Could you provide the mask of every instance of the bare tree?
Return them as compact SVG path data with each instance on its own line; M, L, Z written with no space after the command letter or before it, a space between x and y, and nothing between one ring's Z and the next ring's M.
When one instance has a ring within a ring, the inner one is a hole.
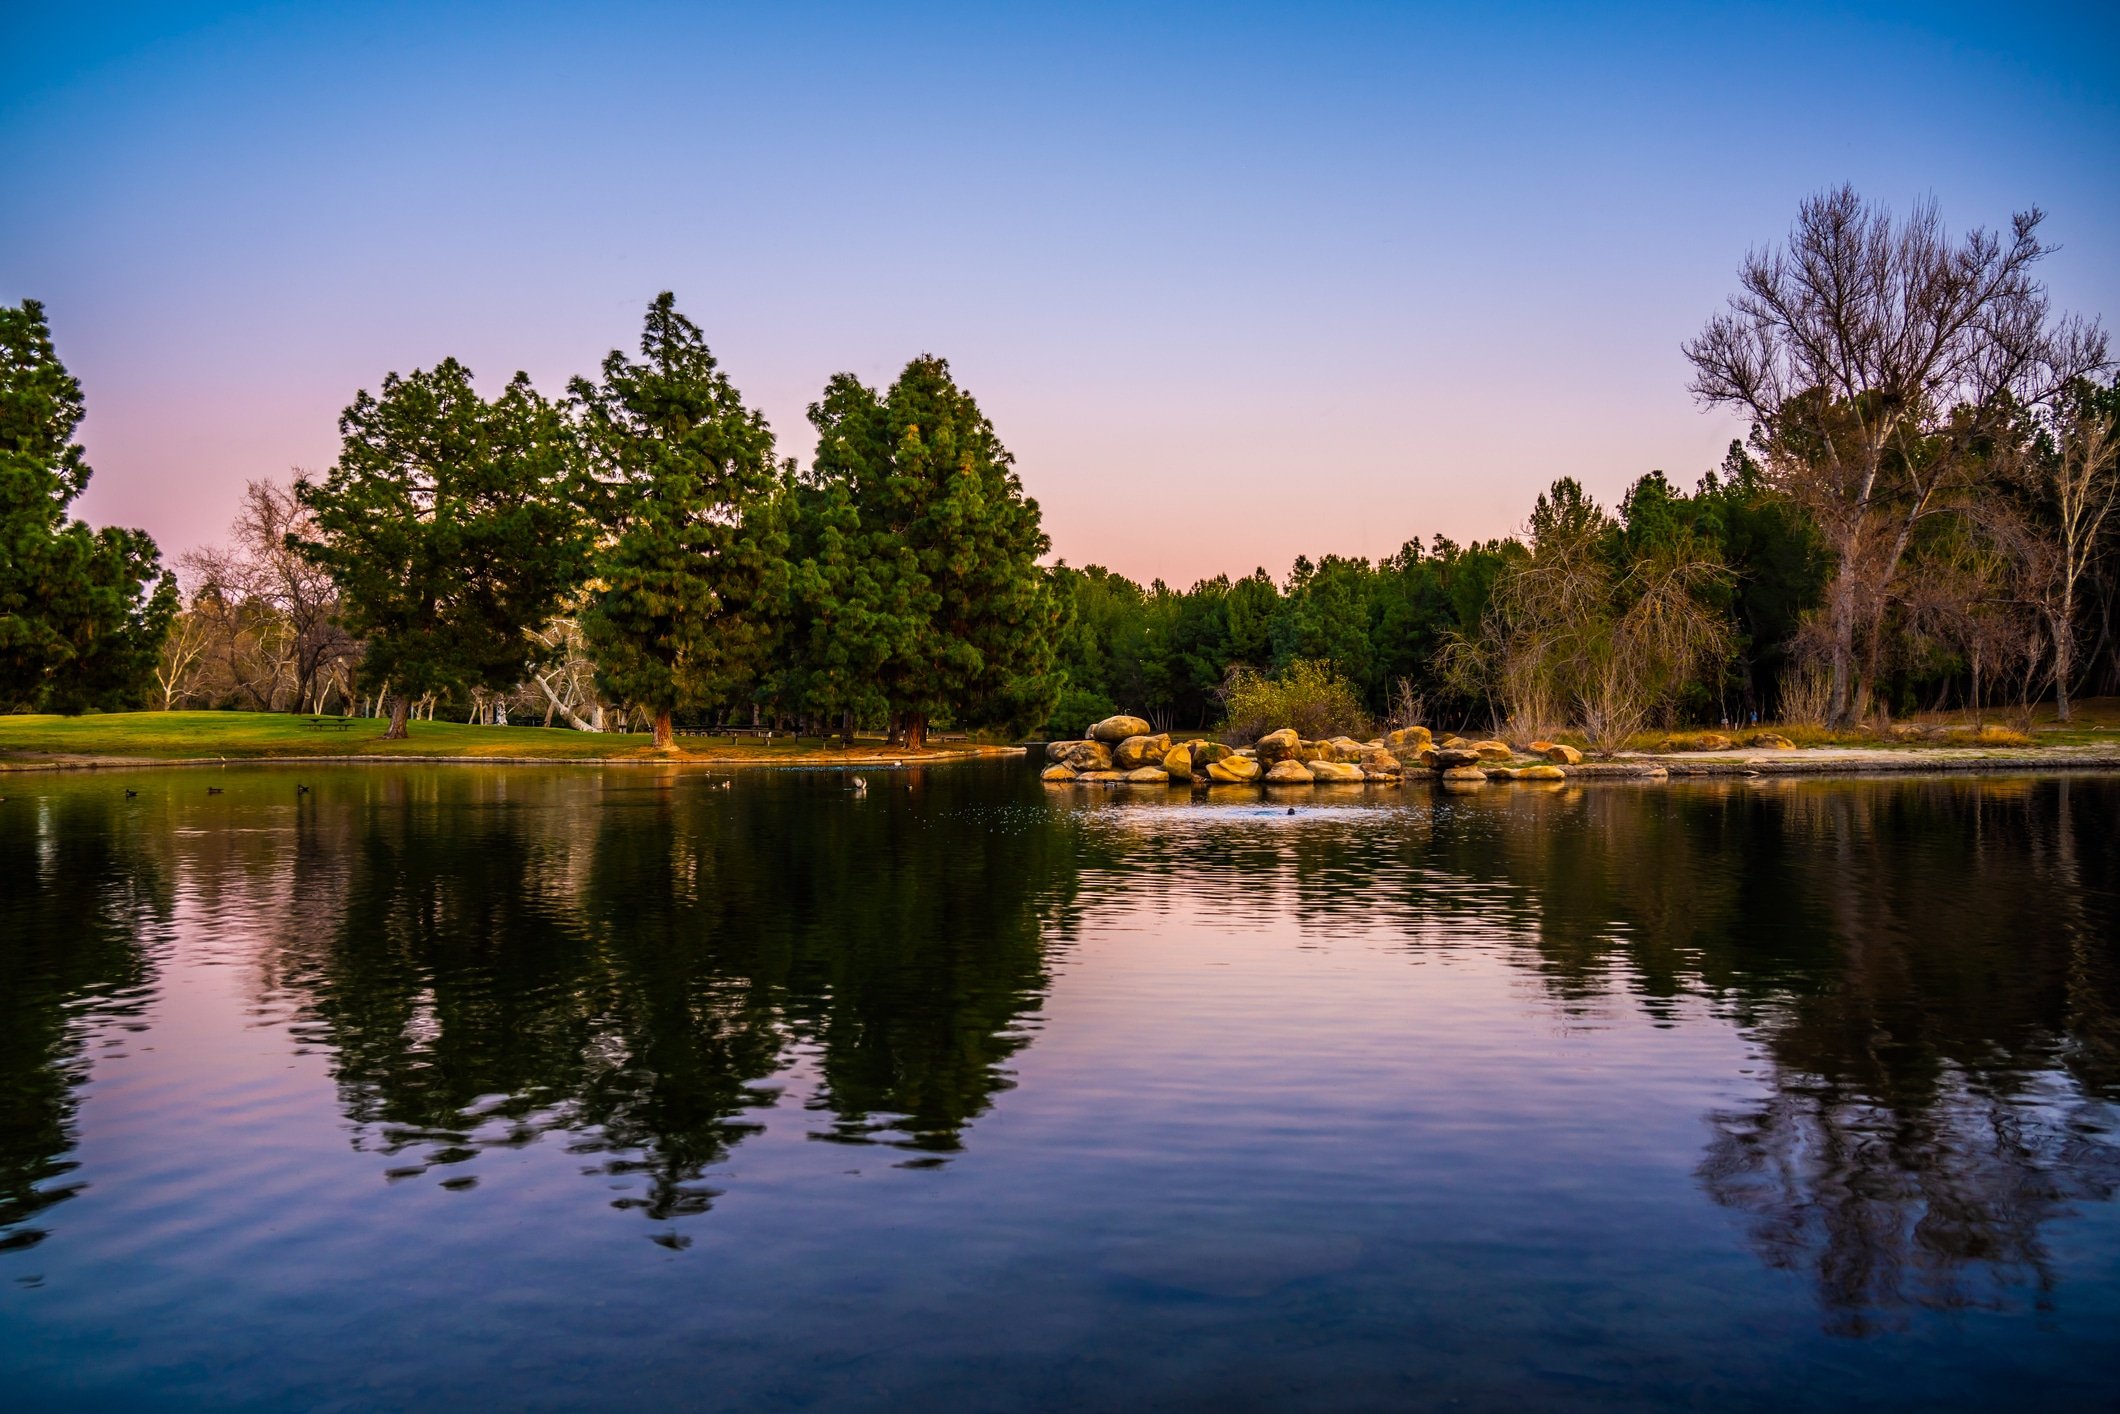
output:
M1785 248L1750 252L1739 269L1740 291L1683 350L1696 371L1691 391L1705 404L1740 408L1752 418L1769 474L1814 515L1837 561L1826 614L1833 723L1846 726L1873 680L1882 615L1916 529L1925 518L1946 510L1981 466L1980 448L2022 405L2043 401L2069 382L2106 367L2106 336L2095 324L2051 318L2047 294L2032 270L2052 249L2036 235L2044 215L2036 209L2014 215L2007 237L1978 228L1954 243L1933 202L1919 202L1903 223L1845 186L1805 200ZM1859 632L1868 633L1868 660L1856 658Z
M2026 454L2011 458L2011 466L2042 514L2027 517L2015 539L2022 597L2041 615L2051 647L2051 672L2058 721L2071 721L2069 695L2076 668L2076 626L2079 592L2103 546L2102 532L2120 499L2120 434L2115 418L2077 388L2044 411L2045 434Z

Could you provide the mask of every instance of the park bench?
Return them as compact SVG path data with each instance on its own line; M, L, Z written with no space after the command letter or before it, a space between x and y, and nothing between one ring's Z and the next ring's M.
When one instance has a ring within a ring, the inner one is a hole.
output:
M334 717L314 716L305 720L304 725L312 729L333 729L341 731L349 730L355 720L349 716Z

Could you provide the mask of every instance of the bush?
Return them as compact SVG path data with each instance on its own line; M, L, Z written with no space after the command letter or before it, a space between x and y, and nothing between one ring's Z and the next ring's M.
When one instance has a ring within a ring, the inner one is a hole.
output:
M1308 740L1344 734L1366 739L1371 726L1355 688L1321 661L1297 660L1278 678L1268 678L1244 666L1232 669L1221 693L1227 714L1225 738L1232 743L1246 744L1273 730L1289 727Z
M1111 699L1099 692L1071 687L1062 692L1048 723L1048 731L1054 739L1073 739L1083 737L1089 726L1117 713L1118 709Z

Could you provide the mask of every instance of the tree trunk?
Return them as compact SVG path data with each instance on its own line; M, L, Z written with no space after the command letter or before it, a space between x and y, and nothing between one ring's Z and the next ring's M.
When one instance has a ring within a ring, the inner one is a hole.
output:
M855 723L854 714L849 710L842 712L841 721L841 734L844 747L851 749L855 743Z
M1852 725L1852 706L1849 680L1853 657L1854 585L1851 566L1845 553L1833 587L1831 607L1830 685L1828 711L1828 725L1838 730Z
M407 696L401 693L392 698L390 724L385 734L384 740L402 740L408 737L407 723L412 703Z
M2056 710L2058 723L2064 725L2070 722L2069 684L2073 666L2073 621L2071 596L2065 594L2058 614L2049 617L2054 646Z
M653 718L653 744L656 749L675 749L674 730L671 710L667 708L657 708Z
M907 712L904 721L904 744L908 749L917 750L924 748L928 721L925 712Z

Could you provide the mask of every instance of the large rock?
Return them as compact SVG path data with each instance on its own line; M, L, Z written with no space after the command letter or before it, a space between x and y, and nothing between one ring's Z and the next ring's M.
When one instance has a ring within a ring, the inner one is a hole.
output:
M1543 763L1517 768L1512 775L1514 779L1520 781L1558 781L1566 779L1566 772L1559 764Z
M1471 744L1471 748L1482 760L1506 762L1516 754L1508 744L1496 739L1484 739Z
M1485 771L1477 765L1467 763L1446 768L1440 774L1443 782L1455 784L1484 784L1487 778Z
M1261 773L1257 761L1235 755L1209 763L1206 769L1206 779L1218 783L1246 783L1256 781Z
M1691 750L1705 752L1723 752L1735 749L1737 743L1730 737L1721 733L1709 732L1700 735L1687 744Z
M1550 763L1562 766L1581 764L1582 754L1578 749L1565 744L1542 741L1535 741L1529 744L1529 753L1543 757Z
M1266 772L1265 779L1268 784L1309 784L1316 779L1311 770L1300 762L1290 759L1282 759Z
M1796 744L1785 736L1770 732L1759 732L1749 737L1746 744L1751 747L1778 750L1796 750Z
M1171 776L1159 766L1143 766L1127 771L1124 775L1125 783L1132 785L1167 785Z
M1365 777L1359 766L1344 762L1321 760L1309 764L1307 768L1318 783L1361 783Z
M1137 735L1126 738L1113 751L1114 764L1117 769L1134 770L1148 765L1159 764L1171 745L1169 734L1164 733L1153 735Z
M1439 748L1449 750L1469 748L1473 743L1456 734L1451 734L1436 743Z
M1388 732L1383 739L1383 745L1388 749L1416 756L1421 749L1433 744L1433 736L1429 729L1423 726L1413 726Z
M1079 782L1087 784L1114 784L1124 781L1125 773L1108 769L1081 771L1076 778Z
M1045 767L1041 773L1041 780L1050 783L1063 783L1075 781L1078 774L1074 768L1056 763Z
M1126 715L1117 715L1103 720L1090 727L1086 735L1090 739L1115 746L1130 737L1149 735L1153 729L1150 723L1142 718Z
M1282 728L1259 738L1255 745L1256 758L1263 765L1268 766L1297 759L1303 742L1292 728Z
M1468 747L1451 747L1446 745L1434 748L1423 756L1435 770L1446 772L1455 769L1476 767L1482 757Z
M1114 764L1110 747L1099 741L1085 740L1052 743L1048 749L1049 758L1055 763L1068 766L1079 772L1110 770Z
M1209 740L1198 740L1186 744L1191 751L1195 763L1210 763L1246 754L1223 743Z
M1343 735L1318 744L1322 750L1322 759L1340 763L1357 763L1368 748L1363 744Z
M1190 779L1194 773L1194 757L1190 745L1182 744L1172 748L1164 754L1161 764L1166 773L1174 779Z
M1365 773L1378 774L1398 774L1402 769L1402 765L1398 758L1389 751L1381 747L1371 747L1365 749L1358 759L1358 763Z
M1506 765L1489 763L1481 767L1487 780L1495 782L1507 782L1516 778L1516 770Z

